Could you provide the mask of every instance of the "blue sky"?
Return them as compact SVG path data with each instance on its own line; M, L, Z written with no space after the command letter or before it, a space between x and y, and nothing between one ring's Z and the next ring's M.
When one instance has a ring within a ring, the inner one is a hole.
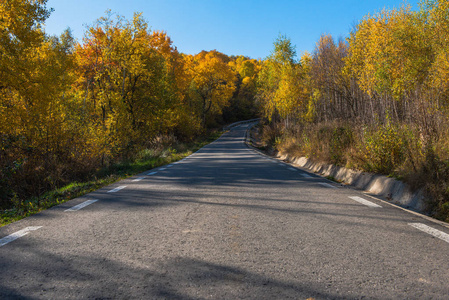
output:
M253 58L264 58L269 55L274 41L280 33L289 37L300 55L305 51L312 52L321 34L332 34L335 38L347 36L355 24L367 14L376 12L385 7L390 8L399 7L405 3L403 0L348 0L298 1L276 0L269 1L243 0L80 0L49 0L46 5L55 9L46 23L46 33L58 35L69 26L80 42L85 31L85 25L90 25L108 9L131 20L134 12L142 12L152 30L165 30L181 53L195 54L203 50L217 50L229 55L244 55ZM414 10L418 8L418 0L407 1Z

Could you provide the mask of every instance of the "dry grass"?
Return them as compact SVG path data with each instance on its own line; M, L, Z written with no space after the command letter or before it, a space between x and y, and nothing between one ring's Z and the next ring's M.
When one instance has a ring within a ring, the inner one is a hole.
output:
M305 156L315 161L328 163L369 172L379 173L403 180L416 189L424 189L427 195L427 212L438 219L449 221L449 129L448 122L441 126L437 136L430 138L423 138L419 128L404 124L394 124L388 123L371 126L341 122L335 122L326 124L306 124L287 130L280 125L265 125L260 128L261 136L263 142L267 148L272 148L280 153L295 156Z

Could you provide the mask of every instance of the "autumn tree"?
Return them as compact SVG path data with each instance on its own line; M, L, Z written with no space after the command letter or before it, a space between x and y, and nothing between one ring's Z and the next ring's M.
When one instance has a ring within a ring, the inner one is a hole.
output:
M432 49L433 49L434 61L430 69L430 74L428 82L428 86L431 92L426 96L432 100L441 109L447 111L449 107L449 59L448 55L449 43L448 39L449 33L449 1L445 0L433 1L427 0L421 2L421 14L424 18L425 22L422 22L426 26L422 26L421 30L425 30L425 37L427 42L431 43Z
M310 92L308 76L309 78L310 58L308 54L304 54L298 62L296 59L296 52L295 48L287 37L280 35L274 43L274 50L264 62L258 78L258 84L259 88L258 93L261 100L264 112L264 116L270 120L280 117L288 125L290 120L296 121L303 119L308 102Z
M196 56L187 58L188 63L187 67L191 77L190 88L192 99L196 100L203 125L206 125L207 117L211 114L221 114L223 108L229 105L229 101L231 98L235 89L236 74L232 70L226 62L227 58L223 54L216 51L198 53Z
M72 53L73 41L69 30L62 34L60 38L46 36L42 28L43 23L51 11L45 7L46 1L7 1L0 4L1 15L0 24L0 112L1 119L0 126L1 150L0 176L3 186L9 186L9 192L2 191L2 197L11 193L18 195L37 195L50 187L55 187L64 180L60 175L68 170L63 164L71 157L73 145L69 138L71 109L68 93L73 79L68 74L73 67Z
M239 63L239 70L231 66L232 58L216 51L202 52L195 56L179 53L166 32L150 30L147 22L138 13L130 20L108 13L88 28L82 41L76 42L68 29L59 37L46 35L43 29L44 22L51 12L46 6L46 0L0 1L0 208L14 204L20 206L23 200L31 196L38 196L73 180L83 180L93 175L98 169L123 160L132 159L139 150L158 146L159 140L191 140L207 127L219 121L223 110L234 96L251 98L257 71L257 62L247 59ZM237 93L236 85L242 88Z
M231 56L228 64L230 67L236 74L235 90L228 106L223 109L223 120L225 123L229 123L256 118L259 110L256 103L256 94L257 92L256 87L258 74L260 70L261 65L260 61L243 56Z
M357 84L367 96L363 97L366 103L364 112L370 111L365 116L373 122L387 123L391 121L397 124L403 123L412 124L418 128L423 144L428 145L433 144L438 135L440 125L444 118L441 114L441 94L432 89L437 86L440 78L444 77L444 73L439 73L444 67L444 61L438 61L439 54L432 27L437 26L432 20L430 11L423 10L418 12L411 11L410 7L404 7L400 9L385 10L373 16L367 16L351 34L345 68L345 72L357 80ZM444 34L440 37L444 41Z
M113 19L111 14L101 18L94 27L89 28L83 44L77 46L77 55L80 73L78 81L87 112L94 118L105 156L114 156L118 153L126 153L150 140L157 134L170 131L176 124L175 109L179 99L176 89L174 60L169 59L176 56L176 50L172 49L169 39L159 34L151 34L148 28L148 24L143 20L140 14L136 14L132 21L126 21L120 17Z
M173 104L172 113L172 119L176 120L176 124L172 130L178 138L189 140L197 135L201 130L201 121L196 109L189 97L191 79L192 81L191 73L189 69L189 63L190 59L185 55L179 52L166 32L160 31L153 31L149 41L152 48L164 58L165 66L166 81L175 94L171 96L176 100Z

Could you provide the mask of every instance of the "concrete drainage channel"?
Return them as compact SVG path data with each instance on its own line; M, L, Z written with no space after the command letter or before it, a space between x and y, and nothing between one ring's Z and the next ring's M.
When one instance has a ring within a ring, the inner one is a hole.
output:
M295 166L323 177L330 177L334 178L345 185L364 191L367 195L375 198L389 204L419 215L429 220L449 228L449 224L435 219L423 214L425 208L423 191L413 192L408 185L398 180L381 175L358 171L323 163L316 163L305 157L292 157L288 155L276 155L275 158L291 164ZM258 119L250 121L255 123L249 126L246 133L246 137L245 141L248 147L256 151L265 156L269 156L253 146L254 140L251 136L251 130L257 123Z

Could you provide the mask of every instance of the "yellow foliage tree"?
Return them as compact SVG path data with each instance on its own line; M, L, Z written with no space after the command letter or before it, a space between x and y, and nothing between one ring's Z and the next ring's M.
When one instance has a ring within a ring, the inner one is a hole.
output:
M176 64L178 58L176 49L172 48L170 39L163 33L150 33L148 26L139 13L135 15L132 21L126 21L118 16L114 22L111 13L97 21L97 26L89 28L83 44L77 46L76 54L79 68L78 88L82 91L86 110L92 117L98 132L98 140L102 144L104 154L115 156L119 153L125 154L155 137L157 134L166 133L177 125L177 115L176 111L179 101L179 96L176 92L175 76L177 71Z
M432 50L423 29L425 22L417 13L411 11L409 6L398 10L385 10L374 16L368 16L358 25L356 31L352 32L349 41L349 55L347 61L347 67L357 79L362 89L372 96L376 93L380 95L388 94L398 99L425 81L431 64Z
M226 58L223 54L216 51L212 51L207 53L203 52L193 57L188 58L188 68L191 79L190 87L193 99L198 98L199 112L204 126L209 113L221 114L223 108L228 105L235 89L236 74L232 70L227 63Z
M259 74L259 95L263 103L264 116L270 120L278 116L285 121L287 126L289 125L289 120L304 120L306 110L310 96L310 74L311 58L309 54L304 54L299 62L295 61L296 52L290 41L287 37L280 35L274 44L274 49L272 53L265 61Z

